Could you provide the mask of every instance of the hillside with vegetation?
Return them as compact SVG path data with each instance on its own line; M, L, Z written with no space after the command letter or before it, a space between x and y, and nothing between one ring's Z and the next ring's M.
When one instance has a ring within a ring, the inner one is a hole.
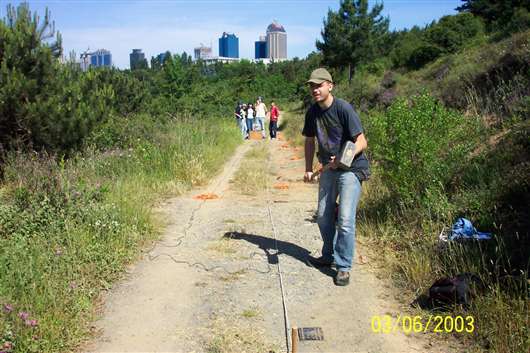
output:
M366 0L341 1L340 10L328 12L315 52L304 58L264 65L249 62L209 65L194 61L185 53L166 56L163 64L153 59L150 68L80 70L73 60L61 62L62 42L47 13L39 20L27 5L8 6L7 17L0 20L0 320L0 351L10 352L66 352L88 336L98 294L119 277L126 265L138 257L141 248L154 239L160 230L152 218L150 208L157 199L181 193L213 176L241 141L232 114L237 101L253 102L259 95L293 111L282 127L284 134L300 144L303 115L311 100L305 82L314 67L328 66L336 80L336 95L351 102L360 113L365 127L374 176L366 185L359 215L359 235L372 244L396 284L419 297L438 278L466 272L476 273L484 284L470 305L445 307L445 313L473 315L477 324L473 334L456 335L471 351L528 352L530 345L529 313L530 217L530 138L530 5L522 1L465 0L456 15L446 16L426 26L390 32L388 19L381 17L382 4L369 8ZM449 228L458 216L470 219L477 229L494 233L493 241L454 244L440 250L437 235Z

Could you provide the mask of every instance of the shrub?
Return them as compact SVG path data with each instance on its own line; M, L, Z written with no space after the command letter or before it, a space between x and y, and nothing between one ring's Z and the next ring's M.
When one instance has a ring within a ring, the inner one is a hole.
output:
M458 51L475 37L484 34L484 26L480 18L468 13L464 13L452 16L444 16L434 25L426 30L426 37L428 38L428 42L439 47L446 53L452 53Z
M411 69L418 69L437 58L442 54L442 50L437 46L429 44L424 44L414 49L408 58L406 62L406 66Z
M415 202L421 202L425 205L445 199L444 193L446 186L461 165L466 154L472 146L473 129L477 129L472 119L464 118L461 114L447 109L428 94L421 94L410 101L403 99L397 100L388 110L386 114L379 114L367 120L372 150L375 158L382 163L381 173L384 182L401 203L408 204Z
M394 67L401 67L405 66L411 55L414 50L424 43L423 38L423 31L419 27L415 26L409 31L399 32L396 40L392 49L390 53L390 57Z

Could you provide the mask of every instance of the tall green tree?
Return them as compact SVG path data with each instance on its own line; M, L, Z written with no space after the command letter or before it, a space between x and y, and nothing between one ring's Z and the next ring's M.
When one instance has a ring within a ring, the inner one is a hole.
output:
M455 9L462 12L469 12L484 19L490 31L495 31L510 32L521 31L530 28L530 1L526 0L462 0L463 4Z
M378 2L369 11L368 4L368 0L341 0L339 9L336 13L329 9L327 19L324 20L324 27L321 32L322 37L322 41L316 40L316 48L322 52L324 63L337 68L343 69L347 68L350 82L356 67L377 57L384 41L385 37L388 33L389 19L382 16L383 4Z
M43 149L60 153L75 150L96 124L105 119L110 112L115 96L112 86L103 82L95 72L82 73L71 65L62 65L58 59L62 53L60 34L56 33L47 10L42 21L36 14L32 14L27 4L23 3L16 8L8 5L6 18L0 20L0 154L4 151L17 148L32 148L36 150Z
M53 85L56 75L55 61L62 54L60 33L56 34L47 9L43 21L36 14L32 14L27 3L23 3L16 8L8 4L6 18L0 20L0 151L8 149L8 145L16 141L25 144L31 135L31 130L27 123L28 117L28 106L35 101L45 98L53 93ZM55 37L55 42L49 40Z

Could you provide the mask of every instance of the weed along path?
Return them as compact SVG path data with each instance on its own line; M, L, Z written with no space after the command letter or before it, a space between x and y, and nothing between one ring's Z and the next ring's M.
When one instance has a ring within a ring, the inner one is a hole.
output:
M207 186L177 198L166 200L156 211L166 224L161 240L145 251L143 258L130 269L125 278L105 295L101 317L96 323L97 338L82 350L88 352L282 352L291 350L290 327L321 327L325 339L316 341L299 341L297 352L437 352L423 337L406 335L398 330L394 333L373 333L371 325L373 316L400 315L400 309L389 289L376 278L368 263L354 266L350 286L335 287L331 273L308 266L305 259L309 253L318 253L321 243L318 229L312 218L316 205L317 185L303 183L301 179L304 170L303 151L292 148L283 141L250 141L240 146L222 172ZM363 252L362 246L357 252L357 260ZM278 262L281 270L281 285Z

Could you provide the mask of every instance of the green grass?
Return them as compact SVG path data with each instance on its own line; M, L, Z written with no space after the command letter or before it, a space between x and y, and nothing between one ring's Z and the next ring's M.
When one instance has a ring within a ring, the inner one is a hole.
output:
M241 316L248 319L258 317L260 314L259 310L255 309L245 309L241 314Z
M498 120L515 115L521 116L524 106L524 98L528 92L527 88L529 83L528 76L530 57L530 31L515 34L503 41L468 47L455 54L442 57L420 70L397 76L397 87L399 95L409 97L425 89L431 92L450 106L487 116L493 116Z
M155 128L150 131L148 138L140 138L127 148L117 148L100 152L92 147L64 162L51 157L21 154L12 155L5 166L5 181L0 187L0 305L5 306L0 314L0 346L9 352L62 352L71 350L89 334L89 324L94 318L94 301L103 288L107 288L120 276L126 265L138 257L140 247L157 237L158 227L151 213L151 206L158 198L179 194L193 186L203 183L212 176L232 153L239 142L238 133L231 121L215 118L171 122L164 125L164 129Z

